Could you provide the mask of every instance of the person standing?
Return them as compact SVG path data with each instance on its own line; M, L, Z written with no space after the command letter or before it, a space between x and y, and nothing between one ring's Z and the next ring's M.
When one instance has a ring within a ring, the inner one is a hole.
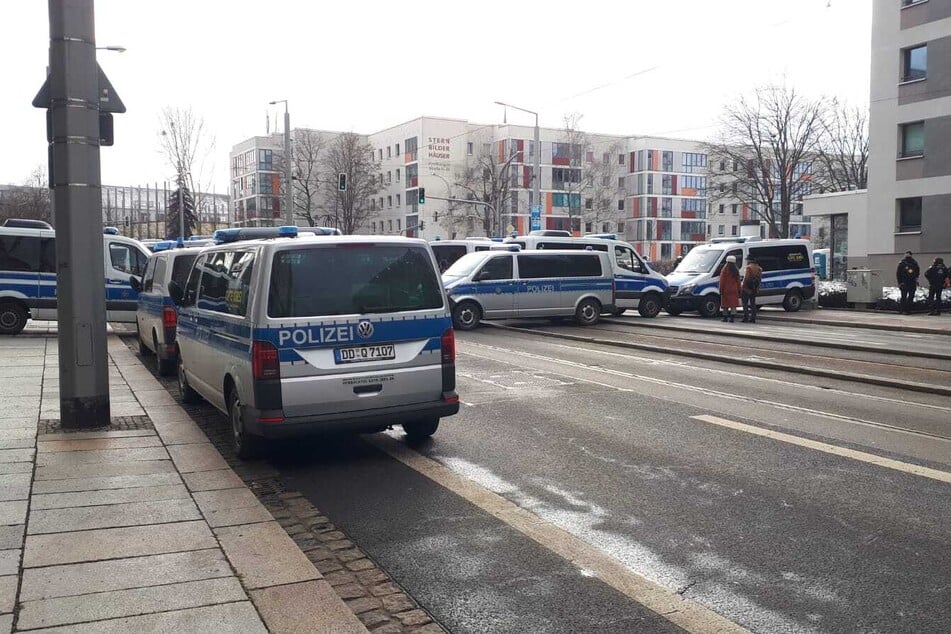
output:
M899 313L911 314L916 290L918 285L918 278L920 274L920 268L911 251L906 251L904 258L897 267L896 276L901 293L900 308Z
M928 302L933 309L928 314L933 316L940 315L941 304L942 300L942 293L951 278L951 273L945 265L942 257L936 257L931 265L924 274L929 284L929 291Z
M761 283L763 271L753 257L748 257L742 284L742 292L743 322L755 323L757 309L756 300Z
M728 255L725 263L721 270L719 278L719 290L723 314L722 321L727 322L734 322L734 310L739 307L740 281L739 271L736 264L736 257L732 255Z

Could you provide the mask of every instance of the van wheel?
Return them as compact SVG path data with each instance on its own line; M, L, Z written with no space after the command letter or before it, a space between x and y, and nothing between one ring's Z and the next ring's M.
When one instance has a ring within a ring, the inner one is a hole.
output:
M653 318L657 316L661 310L662 304L660 297L655 293L648 293L639 302L638 310L641 316L648 318Z
M402 426L407 438L408 442L413 443L420 442L432 436L438 430L439 418L433 418L403 423Z
M259 455L261 446L261 439L247 432L243 419L240 402L236 390L233 386L229 391L227 399L228 413L232 431L233 445L238 458L244 460L251 459Z
M186 404L194 404L198 402L200 398L199 394L190 387L187 380L180 351L177 356L177 377L181 401Z
M138 322L136 325L136 332L138 343L138 347L140 356L144 357L148 356L152 354L152 352L145 343L140 332Z
M176 372L176 366L175 359L163 359L158 352L159 348L157 340L157 336L154 331L152 336L154 349L156 353L159 376L169 376Z
M452 313L454 325L456 329L465 331L474 329L479 323L482 317L482 312L480 307L473 301L465 301L454 307Z
M784 309L788 312L798 312L802 306L803 300L802 292L797 289L794 289L787 292L782 303Z
M700 315L706 318L711 318L716 316L720 310L720 297L715 294L708 294L702 298L701 302L698 308Z
M19 334L25 327L29 318L29 314L26 308L20 302L14 301L8 301L0 303L0 334L11 335Z
M584 326L590 326L598 323L602 309L601 305L597 300L590 298L586 298L580 302L576 310L575 317L578 324Z

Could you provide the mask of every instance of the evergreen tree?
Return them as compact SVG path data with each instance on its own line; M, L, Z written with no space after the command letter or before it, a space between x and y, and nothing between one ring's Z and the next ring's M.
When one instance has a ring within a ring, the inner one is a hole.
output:
M170 194L167 211L166 224L166 235L168 239L176 239L181 234L179 215L179 191L177 190ZM185 224L185 235L181 237L186 240L195 233L196 228L198 224L194 201L191 191L186 186L182 188L182 198L184 202Z

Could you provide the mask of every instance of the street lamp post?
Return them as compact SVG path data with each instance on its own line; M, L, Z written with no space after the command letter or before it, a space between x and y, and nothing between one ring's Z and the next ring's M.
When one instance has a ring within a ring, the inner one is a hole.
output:
M496 100L495 104L531 114L535 116L534 139L533 183L533 206L537 206L541 210L540 187L540 182L541 178L540 169L540 156L541 152L540 141L540 134L538 113L533 111L502 102Z
M296 225L292 205L293 195L292 186L292 159L291 150L290 119L288 107L288 101L285 99L268 102L271 106L281 103L285 104L284 123L284 152L285 156L284 165L284 180L285 182L284 201L283 200L285 220L287 225Z

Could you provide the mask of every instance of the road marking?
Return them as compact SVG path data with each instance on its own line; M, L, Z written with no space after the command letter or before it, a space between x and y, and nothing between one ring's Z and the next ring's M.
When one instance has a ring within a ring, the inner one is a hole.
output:
M838 456L843 457L906 473L947 483L951 483L951 473L883 457L868 453L834 445L738 422L710 415L697 415L690 418L697 420L799 446Z
M713 611L632 571L599 549L535 515L503 497L456 473L435 460L421 455L390 436L380 434L366 437L367 441L405 465L476 506L576 566L583 574L596 577L625 595L688 632L701 633L741 633L747 630Z

